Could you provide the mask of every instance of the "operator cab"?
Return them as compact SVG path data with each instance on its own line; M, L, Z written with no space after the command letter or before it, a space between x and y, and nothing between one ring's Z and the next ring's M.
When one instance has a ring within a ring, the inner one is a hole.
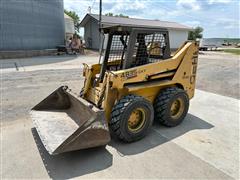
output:
M114 27L103 28L102 31L107 38L107 43L106 47L101 48L106 49L104 56L103 64L102 68L104 68L107 70L116 71L130 68L151 63L170 58L170 50L169 37L167 29L155 29L131 27L116 26Z

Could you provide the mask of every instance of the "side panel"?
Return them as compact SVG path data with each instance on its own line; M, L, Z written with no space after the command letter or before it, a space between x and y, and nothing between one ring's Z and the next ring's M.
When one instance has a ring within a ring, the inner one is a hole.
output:
M196 44L192 44L189 48L189 49L183 60L180 65L175 75L174 76L173 81L178 82L176 83L182 84L187 93L190 99L191 98L194 96L196 79L196 75L198 59L198 45Z
M114 74L112 81L113 81L113 87L116 88L121 89L127 84L145 82L149 81L149 77L157 75L160 73L169 72L167 71L177 70L184 57L188 50L191 45L192 47L193 43L191 42L187 42L181 50L173 57L172 58L156 62L157 63L152 63L124 70L113 72ZM189 69L190 71L190 66Z
M128 91L129 94L133 94L141 96L145 98L151 102L153 103L156 97L161 90L162 89L172 86L174 86L174 84L170 84L173 82L169 82L171 83L165 84L160 85L160 84L157 86L147 88L143 88L138 90Z

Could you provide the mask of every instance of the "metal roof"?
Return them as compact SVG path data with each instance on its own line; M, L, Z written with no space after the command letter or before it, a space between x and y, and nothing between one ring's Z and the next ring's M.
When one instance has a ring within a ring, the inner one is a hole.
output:
M165 21L155 20L142 19L132 18L117 17L111 16L107 16L103 15L102 18L102 23L103 27L114 26L129 26L138 27L157 28L178 29L190 31L192 30L192 28L188 26L174 22ZM86 14L86 15L83 19L80 24L81 27L84 27L87 22L92 19L96 20L97 22L99 19L99 15L95 14Z

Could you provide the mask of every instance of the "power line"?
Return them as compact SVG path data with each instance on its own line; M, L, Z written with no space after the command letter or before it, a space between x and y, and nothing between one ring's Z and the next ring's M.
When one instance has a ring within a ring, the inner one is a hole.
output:
M96 0L93 0L93 2L91 7L93 10L93 8L95 4Z
M93 0L92 3L93 4L88 6L88 11L87 9L88 13L92 14L91 13L91 12L95 4L96 0Z

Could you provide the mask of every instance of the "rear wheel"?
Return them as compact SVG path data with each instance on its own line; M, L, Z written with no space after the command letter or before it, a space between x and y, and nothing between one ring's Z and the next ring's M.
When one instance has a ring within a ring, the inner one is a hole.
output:
M114 107L111 114L110 127L111 130L115 136L121 140L128 142L132 142L138 140L142 138L146 135L152 124L154 116L153 108L151 103L142 97L140 96L132 95L128 95L119 100L119 101Z
M181 123L184 119L188 111L189 105L189 100L188 96L184 90L176 87L171 87L163 90L160 93L155 100L154 104L155 120L166 126L167 126L171 127L176 126Z

